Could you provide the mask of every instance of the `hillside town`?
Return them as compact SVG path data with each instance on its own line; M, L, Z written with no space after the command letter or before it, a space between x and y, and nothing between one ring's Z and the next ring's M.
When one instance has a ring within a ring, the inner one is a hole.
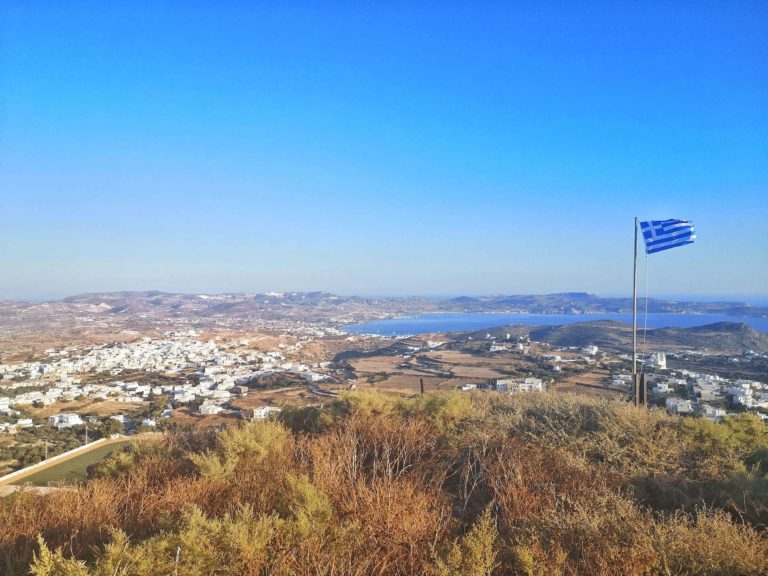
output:
M255 348L248 338L232 338L225 341L202 337L197 331L169 332L157 338L145 337L129 342L114 342L93 346L74 346L46 349L42 358L31 361L0 364L0 432L12 433L17 429L33 427L33 421L25 409L46 409L48 425L58 429L85 424L80 415L66 412L67 403L76 401L109 402L114 412L105 415L124 423L131 410L159 397L166 402L156 417L144 419L137 425L155 427L157 419L170 418L177 409L185 407L201 415L228 414L242 416L241 410L231 404L231 400L248 395L250 386L264 376L286 375L294 382L304 383L307 391L318 396L338 394L339 387L324 391L317 383L333 383L353 390L358 375L343 370L344 366L329 359L312 363L295 361L296 353L317 338L305 335L289 344L279 343L269 350ZM667 368L667 353L649 353L642 363L648 373L651 403L665 407L670 413L718 419L733 411L768 411L768 384L755 380L726 378L715 374ZM611 366L610 376L604 383L605 389L628 393L631 374L616 369L617 363L627 359L601 351L593 344L580 347L557 347L507 335L499 339L489 333L484 337L489 343L469 352L499 359L515 355L543 365L544 373L538 377L450 380L452 388L467 391L477 389L504 393L543 392L562 377L564 369L578 373L598 364ZM428 356L450 348L448 339L386 337L371 335L366 339L379 341L379 346L400 358L401 367L415 361L424 363ZM365 340L336 331L341 338ZM476 346L471 335L463 342ZM50 413L57 405L63 409L57 413ZM255 406L263 412L267 406Z
M0 431L11 432L16 428L32 426L31 419L22 417L13 422L13 417L21 416L20 410L29 407L42 408L77 400L106 401L126 405L126 409L157 397L168 397L169 404L160 416L168 417L175 407L197 403L199 414L218 414L233 397L248 394L247 384L264 375L288 373L305 382L320 382L333 378L327 372L329 362L322 362L310 365L286 360L286 355L301 349L302 341L289 345L279 344L275 351L260 352L250 347L247 339L235 340L222 349L214 340L201 340L195 331L167 333L163 338L143 338L127 343L110 343L86 349L74 347L61 350L47 349L45 360L0 364L0 416L7 417L0 424ZM84 423L77 415L61 414L49 419L51 425L58 428L78 425ZM163 383L153 382L149 375L167 376ZM121 378L123 374L139 375L138 379ZM118 409L112 417L121 418L125 411ZM143 423L154 427L154 421L148 420Z

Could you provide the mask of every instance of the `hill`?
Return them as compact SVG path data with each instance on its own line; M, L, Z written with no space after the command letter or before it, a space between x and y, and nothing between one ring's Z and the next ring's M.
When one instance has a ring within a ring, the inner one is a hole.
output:
M155 330L191 329L205 330L226 329L283 328L302 323L307 324L341 326L377 318L434 309L435 301L422 298L366 298L354 296L345 297L323 292L280 292L221 294L183 294L149 291L86 294L49 302L35 303L12 301L0 301L0 334L9 336L28 333L113 332L123 330L146 331Z
M513 312L551 314L632 313L632 298L601 297L595 294L578 292L568 292L542 295L503 295L472 297L459 297L448 301L445 305L445 309L473 312ZM722 314L733 316L744 316L763 317L768 316L768 308L752 306L743 302L702 302L676 301L650 298L648 302L648 313L699 313Z
M281 328L299 324L337 327L378 319L429 313L472 312L501 312L581 314L631 311L631 300L627 298L604 298L590 293L563 293L543 295L529 295L462 297L446 300L422 297L376 297L342 296L324 292L282 292L207 294L185 294L148 291L87 294L41 303L0 301L0 337L29 333L110 332L125 330L138 331L184 329L194 328L199 330ZM716 313L734 316L768 316L768 309L750 306L744 303L711 303L650 300L649 312L690 313Z
M749 351L768 353L768 334L760 332L743 323L727 322L721 322L702 326L689 328L668 328L648 329L645 335L647 348L656 351L668 351L684 349L712 350L722 354L739 354ZM517 335L526 334L533 340L563 347L596 345L603 350L616 353L624 353L631 351L632 339L632 330L631 325L619 322L602 320L562 325L535 327L506 326L476 332L471 334L475 338L485 337L488 333L500 337L511 332ZM639 327L638 336L640 343L643 338L643 330Z

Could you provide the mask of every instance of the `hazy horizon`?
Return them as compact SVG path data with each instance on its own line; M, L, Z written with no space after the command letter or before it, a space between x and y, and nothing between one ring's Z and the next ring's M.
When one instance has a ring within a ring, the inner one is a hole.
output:
M35 298L28 297L10 298L0 298L0 301L15 301L33 303L40 303L56 301L79 296L104 294L127 293L142 293L157 292L171 294L198 295L208 295L212 296L230 294L260 294L272 292L281 293L299 293L324 292L345 297L384 298L406 298L415 297L439 300L446 300L459 297L510 296L540 295L587 292L602 298L631 298L632 294L591 292L587 291L569 290L554 292L486 292L442 294L412 293L347 293L324 290L239 290L219 292L192 291L178 290L159 290L151 289L132 290L88 291L71 294L66 294ZM660 300L700 302L744 302L753 306L768 306L768 294L649 294L649 298ZM645 298L645 294L641 292L638 296L639 303Z

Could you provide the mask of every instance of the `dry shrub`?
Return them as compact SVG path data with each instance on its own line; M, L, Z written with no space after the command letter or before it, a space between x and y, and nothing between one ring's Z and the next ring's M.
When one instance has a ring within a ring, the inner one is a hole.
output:
M270 421L256 421L228 428L218 434L213 447L200 452L188 452L188 457L203 476L225 478L231 476L237 467L241 459L246 457L253 461L260 462L271 453L283 450L291 439L290 433L287 428L276 422Z
M356 524L362 554L369 558L377 558L381 561L375 567L376 573L417 573L428 568L435 543L447 533L450 507L446 494L440 490L444 467L440 461L439 437L424 421L399 419L388 415L374 415L367 411L358 412L326 435L310 439L305 447L313 481L328 496L341 517Z
M533 573L590 574L642 574L653 556L650 538L644 533L650 518L617 490L621 480L616 476L560 449L545 449L513 440L505 446L488 465L488 480L499 509L498 516L503 535L510 546L510 553L506 559L510 566L520 566L523 556Z
M496 543L498 534L495 520L492 515L492 505L488 505L469 532L461 538L454 541L442 555L438 555L433 570L434 576L490 576L498 566L496 559L497 554Z
M61 547L65 553L83 558L92 558L93 546L101 546L108 540L111 527L118 526L135 536L144 537L167 525L166 519L170 509L163 496L184 488L182 478L189 468L184 461L154 455L142 459L135 465L115 478L96 478L84 485L60 490L44 496L22 491L2 500L0 518L0 558L10 565L9 572L18 571L17 567L29 562L37 535L41 534L52 548Z
M490 407L485 407L497 428L505 429L509 435L550 447L560 448L606 467L626 480L650 474L674 474L683 469L684 447L676 433L681 420L670 416L661 410L639 410L624 402L585 398L572 395L524 394L493 399Z
M433 395L408 401L369 394L350 394L320 413L295 411L286 426L273 422L240 425L219 433L195 431L171 434L163 445L118 454L93 469L93 478L85 485L43 496L22 493L0 500L0 571L11 575L28 573L33 551L39 551L34 568L39 575L140 576L174 573L176 551L180 548L179 574L365 575L436 574L521 575L768 574L768 545L759 521L768 501L767 432L747 417L723 425L691 423L653 410L639 410L615 402L532 394L512 397L480 393ZM689 514L702 499L721 507ZM732 518L743 513L743 525Z
M657 558L656 573L684 576L715 575L742 576L755 576L768 574L768 540L753 528L747 525L734 523L728 515L721 511L701 508L693 516L679 512L658 522L654 531L654 543L657 549Z
M444 495L419 486L409 479L402 478L390 481L383 479L376 480L370 484L359 482L349 496L347 518L352 519L357 523L366 542L368 553L388 558L391 566L397 568L397 572L404 573L409 569L420 573L430 564L435 544L446 536L450 525L450 507Z
M488 481L500 511L500 521L510 530L514 530L536 517L542 516L554 507L589 501L598 494L616 491L620 484L619 478L561 449L545 448L513 439L506 442L500 450L488 458L486 465Z
M362 477L367 479L384 478L391 480L406 475L418 477L419 481L432 485L439 484L441 480L436 474L441 466L441 451L438 434L426 422L419 420L404 420L389 416L372 416L365 414L354 414L343 424L322 437L314 438L309 448L313 471L320 481L325 474L331 473L335 480L339 478L352 482Z

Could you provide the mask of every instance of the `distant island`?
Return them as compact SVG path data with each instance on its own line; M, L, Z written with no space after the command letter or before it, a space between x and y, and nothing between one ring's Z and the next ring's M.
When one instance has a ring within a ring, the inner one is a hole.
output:
M631 313L633 304L631 297L601 297L592 293L576 292L568 292L542 295L506 295L471 297L462 296L447 301L445 309L472 312L513 312L550 314ZM700 302L667 300L650 298L648 304L648 313L677 313L718 314L747 317L768 317L768 308L753 306L744 302Z

